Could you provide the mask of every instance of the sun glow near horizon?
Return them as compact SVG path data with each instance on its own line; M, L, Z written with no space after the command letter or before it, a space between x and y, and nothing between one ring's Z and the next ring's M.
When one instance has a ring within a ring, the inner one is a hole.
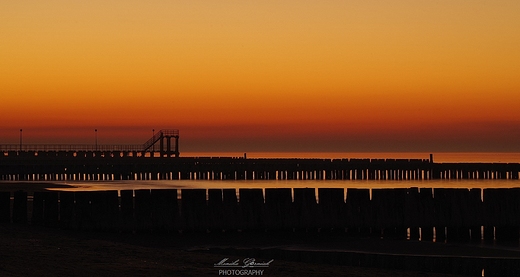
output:
M0 9L0 29L3 39L0 49L0 89L3 106L0 111L2 139L8 142L16 140L18 128L33 130L28 140L45 140L90 141L93 127L101 130L105 141L141 141L151 129L176 128L181 130L182 143L191 151L227 151L231 150L276 151L288 148L292 151L403 150L520 151L520 81L518 77L520 60L520 23L517 19L520 9L518 1L407 1L348 3L342 1L263 3L232 1L156 1L149 2L129 1L123 4L115 1L93 1L86 3L59 1L22 1L3 3Z

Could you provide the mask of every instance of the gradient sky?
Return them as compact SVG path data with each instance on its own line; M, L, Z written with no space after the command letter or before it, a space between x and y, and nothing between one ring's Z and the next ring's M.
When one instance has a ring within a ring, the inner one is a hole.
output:
M180 128L182 151L355 151L520 151L520 0L483 0L304 1L175 1L167 0L133 1L54 1L5 0L0 5L0 143L18 143L18 130L23 127L25 143L94 143L94 128L98 129L99 143L144 143L152 134L152 129Z

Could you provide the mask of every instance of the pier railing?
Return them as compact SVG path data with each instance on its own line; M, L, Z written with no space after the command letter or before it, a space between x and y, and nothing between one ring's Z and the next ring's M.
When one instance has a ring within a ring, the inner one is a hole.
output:
M164 138L177 138L176 143L178 143L179 134L179 130L175 129L163 129L158 132L151 138L143 144L93 144L30 144L0 144L0 152L18 151L23 152L37 152L41 151L45 152L58 151L76 152L83 151L89 152L102 151L108 152L113 151L149 151L151 147ZM178 152L178 146L176 146L176 152Z
M0 146L0 151L6 152L10 151L37 152L44 151L42 152L53 151L66 151L70 152L85 151L91 152L98 151L143 151L143 145L130 145L120 144L102 145L80 144L22 144L24 145L16 144L5 144Z
M153 135L153 137L143 144L142 149L145 151L149 150L152 146L154 146L156 143L164 138L169 138L173 137L178 138L179 136L179 130L175 129L164 129L162 130L161 130L157 133Z

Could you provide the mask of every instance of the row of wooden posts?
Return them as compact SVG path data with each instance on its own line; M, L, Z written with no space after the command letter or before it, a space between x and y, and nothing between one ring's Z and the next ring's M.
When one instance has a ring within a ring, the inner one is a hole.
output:
M100 173L56 173L0 174L0 181L109 181L132 180L136 181L147 180L429 180L433 179L454 180L472 179L481 180L518 180L518 172L508 171L470 171L448 170L434 173L433 171L420 169L410 170L402 170L398 169L392 170L347 169L343 170L334 170L276 171L216 171L156 172L130 172L126 174Z
M9 192L0 192L0 222L26 223L60 227L69 229L144 232L202 232L241 231L335 232L355 235L389 237L442 241L449 240L519 240L520 221L520 189L449 189L445 188L371 189L350 189L336 188L272 188L260 189L228 189L136 190L81 192L35 192L32 201L25 191Z
M0 155L0 181L40 181L137 180L250 180L420 180L443 179L508 179L519 180L520 164L516 163L434 163L432 157L428 159L272 159L253 159L226 157L205 158L201 157L183 157L179 158L165 157L145 158L117 154L114 158L98 156L95 151L84 157L61 154L57 152L27 153L15 155Z

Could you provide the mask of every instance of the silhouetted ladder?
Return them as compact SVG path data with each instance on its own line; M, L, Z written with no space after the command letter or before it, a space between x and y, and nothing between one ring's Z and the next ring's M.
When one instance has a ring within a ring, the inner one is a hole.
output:
M179 157L179 130L175 129L165 129L161 130L145 143L143 146L144 151L154 152L152 151L149 150L159 141L159 151L162 158L163 156L171 157L173 154L175 157ZM172 150L171 139L175 137L175 143L173 152ZM166 150L164 144L164 140L166 140Z

